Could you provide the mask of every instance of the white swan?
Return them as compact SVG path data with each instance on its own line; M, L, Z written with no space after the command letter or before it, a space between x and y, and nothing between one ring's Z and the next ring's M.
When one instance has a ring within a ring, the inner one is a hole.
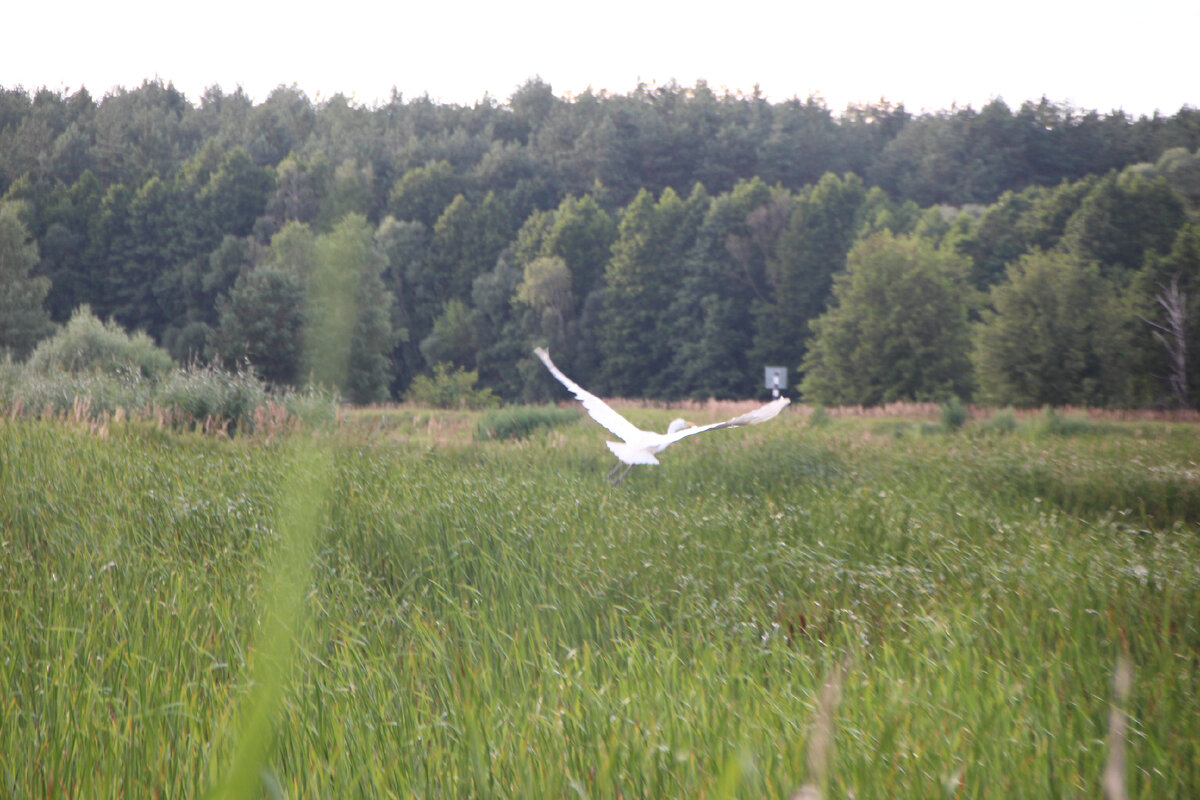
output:
M620 461L608 475L614 486L619 485L633 464L656 465L660 463L655 455L679 440L705 431L760 423L776 417L791 400L785 397L777 399L755 410L726 421L696 427L681 418L671 421L666 434L639 429L600 399L578 385L559 370L551 360L548 351L538 347L534 351L553 376L575 395L593 419L621 439L621 443L610 441L605 443ZM624 471L616 475L621 463L628 465Z

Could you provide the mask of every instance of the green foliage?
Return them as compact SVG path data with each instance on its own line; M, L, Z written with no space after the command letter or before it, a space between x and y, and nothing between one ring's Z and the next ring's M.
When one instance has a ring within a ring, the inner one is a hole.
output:
M430 335L420 342L420 350L428 365L433 367L441 363L452 363L464 368L471 365L479 344L475 332L474 319L467 305L459 300L451 300L446 303L443 312L435 321Z
M800 386L805 397L823 403L871 405L899 400L916 400L969 393L969 336L965 261L946 249L936 250L925 240L882 232L863 240L849 253L846 272L837 278L834 288L835 305L813 323L814 338L804 362L805 376Z
M379 402L387 398L390 385L390 355L395 344L395 336L391 327L391 309L395 298L383 285L381 275L386 261L375 245L374 237L365 217L350 212L336 224L333 230L317 239L313 272L308 281L303 371L313 383L340 391L353 403Z
M556 311L560 316L572 312L575 304L571 289L571 275L566 263L563 259L556 257L541 257L526 263L524 270L524 279L517 289L516 299L537 311L550 310Z
M71 373L58 369L33 369L6 360L0 362L0 414L16 418L65 418L77 422L101 424L120 416L126 419L150 419L159 424L229 433L254 431L259 423L288 430L296 423L314 428L327 427L336 420L337 396L318 387L279 390L264 386L250 370L231 372L212 365L191 365L173 369L152 382L136 371Z
M516 230L502 202L493 192L489 192L480 202L473 202L460 194L447 206L434 225L429 254L429 274L426 278L432 287L431 295L441 302L456 299L464 300L469 297L472 282L494 266L497 258Z
M1185 204L1163 178L1149 180L1130 170L1119 174L1109 174L1096 183L1067 223L1063 239L1065 247L1081 261L1098 263L1105 274L1131 272L1140 268L1148 251L1166 252L1174 241L1178 228L1185 222Z
M66 325L50 338L42 341L34 350L26 363L29 371L46 374L59 371L71 374L101 373L110 375L135 374L152 380L160 378L174 366L169 355L155 345L150 337L141 331L129 335L116 321L101 322L86 305L76 310Z
M444 363L434 365L432 376L419 375L412 381L407 394L407 401L414 403L439 408L468 408L477 409L499 405L499 399L495 397L490 388L475 388L479 378L477 372L467 370Z
M205 217L203 221L215 235L245 236L251 233L255 221L264 210L268 195L272 188L272 180L268 171L262 167L254 164L247 152L241 148L234 148L223 155L219 167L210 177L198 194L198 203Z
M765 294L765 261L755 249L735 244L732 253L729 244L748 240L748 221L756 210L772 203L772 191L761 179L738 182L732 191L713 198L697 189L689 198L689 203L703 203L702 214L682 270L683 278L667 314L673 357L665 377L670 394L704 397L744 397L748 387L758 385L761 366L748 361L746 354L751 350L756 323L753 316Z
M331 428L337 419L340 397L335 393L322 387L309 385L299 389L288 388L280 392L276 390L270 394L271 402L281 405L290 417L300 421L305 426L312 429Z
M273 384L294 385L298 377L305 320L305 286L294 272L269 265L263 265L239 277L230 294L217 302L218 324L209 343L210 354L230 369L240 364L249 364L265 380Z
M54 328L43 304L50 287L49 279L29 275L39 261L38 249L20 216L20 209L16 203L0 201L0 353L8 353L19 359L24 358L38 341L51 333Z
M1036 253L1025 256L1009 268L1007 280L991 289L988 304L974 330L975 345L973 356L980 399L986 403L1024 407L1078 405L1119 405L1127 401L1131 319L1119 300L1115 287L1092 265L1084 265L1068 253Z
M370 164L360 166L356 159L347 159L337 166L323 196L320 200L316 217L313 224L318 231L326 232L331 230L348 215L359 215L365 218L371 211L374 180L373 169Z
M671 303L673 276L678 272L679 252L673 245L688 212L684 200L668 188L657 201L649 192L642 191L622 213L612 257L606 270L602 317L598 331L600 350L606 367L600 382L606 392L627 396L654 392L653 385L665 371L670 355L662 311Z
M1193 207L1200 207L1200 149L1190 153L1185 147L1176 147L1165 150L1155 164L1155 171L1164 178L1176 191L1190 202Z
M1174 347L1178 343L1172 334L1168 313L1162 302L1173 285L1178 290L1183 319L1182 342L1186 374L1183 383L1188 397L1200 400L1200 370L1195 366L1200 355L1200 225L1188 223L1181 227L1170 250L1163 254L1154 253L1147 257L1144 267L1133 279L1130 286L1134 309L1140 324L1135 330L1138 360L1152 377L1151 396L1157 398L1178 394L1169 390L1169 381L1163 381L1176 366L1168 357L1164 342L1169 341Z
M45 369L22 368L9 365L4 383L0 388L0 409L12 416L26 416L81 417L88 420L116 413L118 409L144 409L153 404L154 384L137 371L114 373L98 372L70 373L57 368Z
M262 384L251 370L231 372L212 366L190 366L170 372L160 381L154 394L156 405L170 412L173 418L187 423L211 420L230 424L230 431L253 427L253 412L267 401L268 395Z
M942 426L949 431L955 431L963 428L969 417L969 410L959 397L954 395L939 404L939 415Z
M339 374L316 376L358 403L394 396L425 366L419 345L446 332L434 327L449 302L462 303L470 334L436 357L478 370L481 383L509 399L545 397L550 388L527 357L530 343L546 342L599 390L659 397L745 397L763 363L801 364L812 340L811 322L830 308L833 280L856 241L882 231L924 238L973 259L968 282L981 291L1003 281L1008 266L1027 254L1067 249L1084 262L1095 261L1135 318L1154 294L1132 273L1170 250L1197 199L1197 132L1192 110L1146 120L1087 112L1045 99L1011 108L998 99L982 107L915 113L884 102L830 111L819 98L771 103L756 94L717 93L707 84L642 86L625 95L589 92L566 100L535 78L502 103L490 98L472 106L442 106L425 97L400 98L370 109L340 95L314 102L296 87L280 87L258 105L241 91L208 90L196 105L160 79L104 95L0 89L0 197L20 204L24 233L0 280L0 344L22 358L43 335L80 305L149 336L179 361L203 354L220 327L215 353L248 353L272 382L300 381L321 362ZM284 323L273 333L245 314L275 291L234 282L268 265L293 272L308 290L313 273L332 270L361 290L352 313L334 314L328 296L302 309L338 323L357 349L342 363L324 357L296 369ZM569 277L569 303L524 303L515 297L527 266L540 258L562 261ZM1121 392L1128 403L1161 402L1162 353L1143 335ZM362 219L376 252L351 245L340 225ZM954 218L946 211L975 205L982 214ZM955 390L965 398L973 376L964 373Z
M526 438L538 430L549 429L578 421L581 416L577 409L561 408L549 405L544 407L526 406L512 406L484 412L474 426L474 441L487 441Z
M462 189L462 182L448 161L440 160L406 171L394 184L389 195L388 210L397 220L418 221L430 229Z
M566 264L572 276L572 291L580 301L599 285L611 254L611 248L618 235L617 224L590 194L581 198L566 197L554 212L542 245L542 255L561 258Z
M812 322L826 309L835 275L845 267L846 257L864 224L863 214L867 191L859 176L825 174L812 189L796 199L794 206L778 198L776 202L756 209L747 220L751 238L767 250L767 282L771 290L769 298L755 318L756 331L755 359L763 363L799 364L803 358ZM772 224L770 210L778 206L782 219ZM769 232L772 227L779 229L773 242Z

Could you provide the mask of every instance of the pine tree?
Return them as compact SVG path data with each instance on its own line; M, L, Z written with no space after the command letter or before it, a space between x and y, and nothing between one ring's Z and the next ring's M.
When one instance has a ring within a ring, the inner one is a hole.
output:
M38 250L20 216L20 208L15 202L0 203L0 352L9 352L18 359L24 358L38 341L53 332L54 327L43 304L50 287L50 280L43 276L31 277L30 273L38 263Z

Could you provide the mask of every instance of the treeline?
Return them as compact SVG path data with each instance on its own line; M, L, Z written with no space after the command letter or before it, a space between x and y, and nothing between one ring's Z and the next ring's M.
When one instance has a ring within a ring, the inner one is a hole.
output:
M94 99L86 92L0 90L0 345L20 360L80 307L150 335L177 360L249 364L272 384L300 384L315 376L301 344L323 287L341 283L355 299L351 355L339 388L356 403L401 397L414 378L447 363L476 373L481 385L507 399L535 400L556 392L529 350L546 343L564 369L607 395L740 397L758 392L765 363L789 366L811 400L833 404L962 396L996 403L1134 405L1192 401L1200 392L1186 355L1197 353L1200 268L1200 110L1147 118L1079 111L1043 99L1012 110L1003 103L917 115L886 103L831 112L819 99L770 103L760 97L672 85L564 98L532 79L503 104L486 97L470 108L399 97L371 109L337 96L316 104L295 88L280 87L262 104L212 88L195 104L161 81Z

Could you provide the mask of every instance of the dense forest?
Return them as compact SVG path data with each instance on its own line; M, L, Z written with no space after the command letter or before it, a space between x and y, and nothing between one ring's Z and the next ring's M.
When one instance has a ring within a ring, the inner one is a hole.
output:
M817 98L772 103L760 96L673 85L563 97L533 78L502 103L486 96L470 108L396 96L373 108L337 96L316 102L296 87L280 87L261 103L213 87L195 103L162 80L106 94L0 88L0 349L21 362L74 315L91 315L148 335L177 361L249 366L272 385L296 385L312 378L301 343L321 285L337 282L355 297L351 353L340 391L359 404L403 397L415 377L473 373L480 386L505 399L531 401L558 396L559 389L531 355L533 345L548 345L562 369L603 394L664 398L760 395L764 365L786 365L805 400L831 404L956 397L997 404L1190 405L1200 394L1200 229L1200 109L1149 118L1076 109L1047 100L914 114L888 102L833 111Z

